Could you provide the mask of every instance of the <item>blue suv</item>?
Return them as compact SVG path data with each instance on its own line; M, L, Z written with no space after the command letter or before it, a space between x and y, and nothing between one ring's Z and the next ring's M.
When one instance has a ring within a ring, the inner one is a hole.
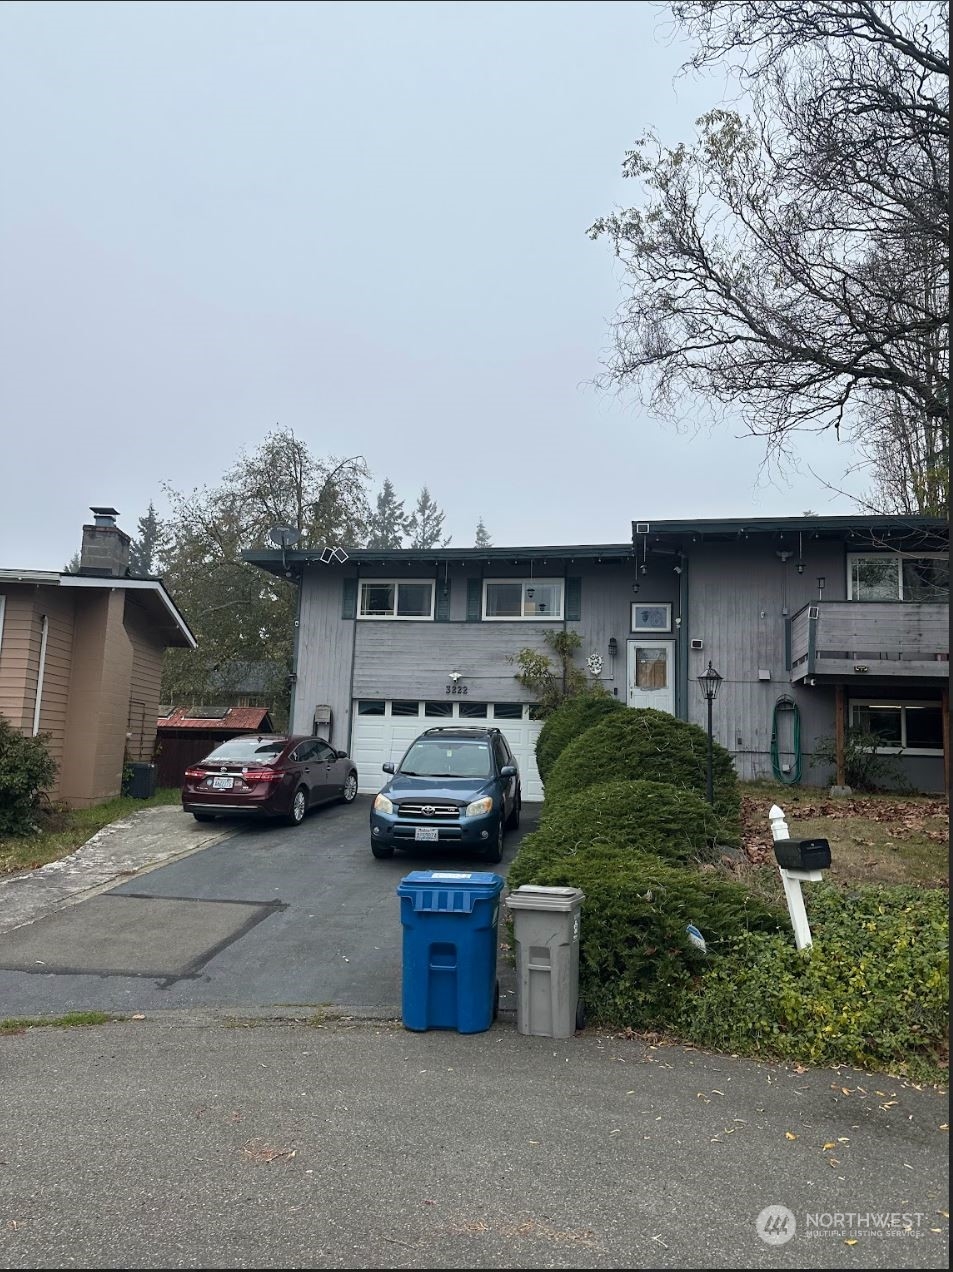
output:
M370 815L371 849L376 858L390 857L396 848L412 848L415 844L430 843L467 850L494 864L502 859L504 832L519 826L521 795L518 767L504 735L496 728L446 727L429 728L411 744L399 764L385 763L382 769L393 776L374 799Z

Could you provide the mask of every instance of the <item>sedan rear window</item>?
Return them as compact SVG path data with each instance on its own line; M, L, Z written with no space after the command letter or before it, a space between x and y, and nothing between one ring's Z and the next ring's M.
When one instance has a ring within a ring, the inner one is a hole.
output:
M211 752L203 762L208 763L268 763L274 760L285 748L288 739L278 738L241 737L228 740Z

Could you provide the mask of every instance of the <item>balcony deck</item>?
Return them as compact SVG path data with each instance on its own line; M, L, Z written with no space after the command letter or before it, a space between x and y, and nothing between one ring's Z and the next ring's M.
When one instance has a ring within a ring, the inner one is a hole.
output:
M867 678L912 679L940 682L949 678L949 604L929 602L867 602L818 600L803 607L791 620L791 681L797 683L808 678L823 677L829 681L852 682Z

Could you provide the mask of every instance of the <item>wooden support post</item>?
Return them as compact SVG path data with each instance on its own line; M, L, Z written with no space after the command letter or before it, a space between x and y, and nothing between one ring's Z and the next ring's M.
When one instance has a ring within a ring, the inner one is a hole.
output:
M836 784L843 787L846 783L845 770L845 693L843 685L836 685L835 690L835 741L836 763Z
M944 791L946 798L950 797L950 732L949 709L949 688L944 686L941 690L941 703L944 767Z

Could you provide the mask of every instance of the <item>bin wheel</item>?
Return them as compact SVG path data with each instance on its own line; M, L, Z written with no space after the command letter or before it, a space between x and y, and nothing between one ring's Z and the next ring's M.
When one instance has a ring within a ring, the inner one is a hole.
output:
M383 859L392 857L394 852L394 848L372 841L371 844L371 849L373 856L377 859Z
M586 1025L586 1009L583 1000L577 1000L575 1027L577 1031L584 1030Z
M493 1021L497 1020L499 1011L500 993L500 985L498 979L495 984L494 999L492 1017Z

